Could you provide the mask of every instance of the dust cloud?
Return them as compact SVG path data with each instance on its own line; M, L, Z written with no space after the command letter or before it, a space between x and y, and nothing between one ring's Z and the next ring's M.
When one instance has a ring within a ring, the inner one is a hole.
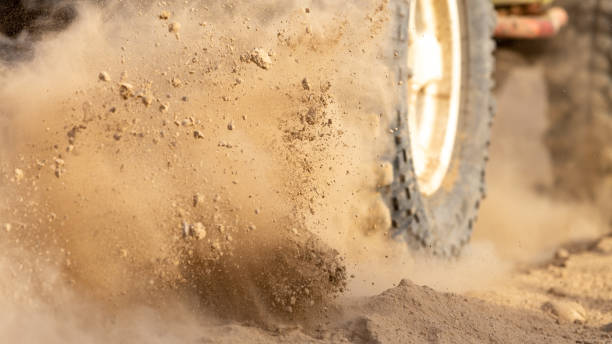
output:
M346 289L346 268L342 257L372 221L362 211L381 203L376 194L377 167L386 147L381 113L385 112L388 83L386 65L386 2L360 1L347 5L332 1L200 2L142 2L107 2L103 7L78 2L75 20L66 31L39 33L22 60L14 59L2 65L0 95L1 166L0 219L3 248L2 277L3 331L16 341L26 342L134 340L152 342L180 342L202 333L216 319L254 321L268 327L278 319L291 322L321 313L331 300Z
M546 87L541 66L535 65L527 67L518 67L510 74L509 79L497 89L498 103L498 113L493 131L494 140L491 147L491 160L488 170L488 199L484 203L473 241L487 241L492 243L501 257L516 264L521 264L538 262L551 258L558 247L568 243L592 240L602 235L607 227L599 212L592 204L566 201L554 197L551 165L548 153L543 141L548 125L546 116L548 109Z

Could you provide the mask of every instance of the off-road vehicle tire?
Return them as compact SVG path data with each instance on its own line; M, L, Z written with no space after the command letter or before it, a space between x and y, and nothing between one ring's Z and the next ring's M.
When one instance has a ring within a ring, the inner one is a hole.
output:
M411 127L409 119L412 100L408 94L414 74L419 72L411 69L408 62L410 51L417 48L411 43L409 22L411 6L410 1L396 0L391 2L395 23L393 42L395 48L393 68L398 87L396 107L391 117L391 130L394 136L394 144L391 155L394 173L394 182L381 190L391 211L392 225L391 234L395 239L405 240L414 248L423 248L435 254L447 256L457 255L470 238L481 202L486 193L485 184L485 172L494 106L491 90L493 85L491 78L494 66L493 53L495 44L491 38L495 23L493 7L489 0L456 0L459 17L459 26L450 30L459 30L461 51L458 117L456 124L456 130L449 162L442 181L428 192L424 192L424 182L417 172L411 135L417 130ZM428 1L435 6L446 6L453 1Z

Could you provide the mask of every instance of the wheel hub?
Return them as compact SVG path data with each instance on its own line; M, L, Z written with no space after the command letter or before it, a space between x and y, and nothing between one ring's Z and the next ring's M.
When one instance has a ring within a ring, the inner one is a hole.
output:
M460 101L462 66L461 26L457 0L413 0L411 4L409 27L409 42L408 65L412 73L407 89L408 95L408 119L414 167L421 192L427 196L434 194L442 185L449 169L456 137L460 108Z

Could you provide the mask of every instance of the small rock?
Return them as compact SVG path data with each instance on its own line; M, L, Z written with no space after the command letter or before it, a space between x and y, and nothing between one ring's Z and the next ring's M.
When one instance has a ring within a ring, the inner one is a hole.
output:
M184 220L182 224L183 236L186 237L187 237L191 235L191 226L185 221Z
M169 32L173 33L177 33L179 32L181 28L181 24L177 22L173 22L168 25L168 28Z
M392 184L393 183L394 175L393 165L389 162L384 162L379 165L379 167L377 171L378 178L377 185L379 187L388 186Z
M191 229L192 230L192 234L196 237L197 240L201 240L205 238L207 234L206 229L206 228L202 223L198 222L194 224Z
M24 178L24 173L22 169L16 168L14 171L15 176L15 180L18 182L21 182Z
M554 301L550 302L547 302L541 307L545 310L549 311L556 316L559 320L563 322L576 323L584 323L586 320L586 312L584 308L579 304L575 302L569 301Z
M227 127L228 130L233 131L235 129L235 125L234 125L233 121L229 123Z
M271 66L272 62L272 61L269 54L264 50L260 48L259 48L252 50L250 57L251 61L261 68L267 70Z
M164 112L168 111L169 107L169 103L165 103L161 104L159 108L160 112Z
M612 323L609 323L609 324L602 326L601 330L605 332L612 332Z
M171 79L173 80L171 81L173 86L177 88L182 86L182 81L179 79L175 77L175 78Z
M170 18L171 14L167 11L162 11L159 15L159 19L164 20L166 20Z
M602 239L597 243L596 250L602 253L608 254L612 254L612 237L607 237Z
M153 97L149 95L142 95L141 98L144 105L147 106L147 107L151 105L153 101Z
M249 231L253 231L256 230L256 226L254 224L250 224L248 227Z
M312 89L310 87L310 85L308 81L307 78L304 78L302 81L302 87L305 89L303 90L308 90Z
M120 87L119 91L122 98L127 100L129 98L134 96L134 88L131 84L123 82L124 83L120 83Z
M382 199L378 198L372 205L369 210L367 215L369 226L369 230L372 232L386 232L390 229L392 224L391 213L388 206L386 204ZM412 213L416 212L413 209Z
M562 248L561 248L556 251L555 256L558 259L568 259L570 255L570 254L566 249Z
M203 196L199 194L195 194L193 198L193 206L196 207L203 202L204 198Z
M103 71L99 73L99 77L98 75L100 81L108 82L111 81L110 75L107 72Z
M327 93L331 88L332 86L331 82L328 81L322 85L321 86L321 90L323 93Z
M564 291L556 287L551 287L547 292L552 295L559 297L566 297L567 295Z
M10 232L12 229L12 225L9 223L5 223L3 226L3 227L6 232Z
M193 133L195 139L203 139L204 137L204 136L201 131L195 130Z

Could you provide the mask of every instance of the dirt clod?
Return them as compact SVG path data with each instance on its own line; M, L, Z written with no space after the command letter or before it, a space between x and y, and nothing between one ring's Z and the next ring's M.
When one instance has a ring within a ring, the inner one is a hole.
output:
M570 254L568 250L563 248L561 248L556 251L555 256L558 259L568 259L570 256Z
M126 100L134 96L134 87L131 83L121 82L120 85L119 92L122 98Z
M602 253L607 254L612 254L612 237L608 237L600 239L596 246L596 250L597 250Z
M206 238L207 233L206 228L201 222L198 222L191 226L191 231L196 238L198 240L202 240Z
M380 164L379 165L377 171L378 179L377 186L380 187L391 185L393 181L394 176L394 172L392 164L388 162L384 162Z
M152 104L154 99L153 96L149 95L142 95L138 97L142 100L142 102L143 104L148 107L149 106Z
M20 182L23 180L25 175L23 170L18 168L17 167L14 171L15 181L19 183Z
M181 28L181 24L177 22L173 22L168 25L168 28L169 32L174 33L179 33L179 32Z
M107 72L103 71L101 72L100 72L98 77L100 81L108 82L111 81L111 77L110 76Z
M193 206L196 207L199 205L203 204L204 200L204 196L203 196L200 194L195 194L193 197Z
M172 86L173 86L177 88L182 86L183 84L183 83L179 78L175 77L171 79Z
M542 307L545 311L549 311L559 319L560 321L568 323L585 323L587 318L586 312L583 306L575 302L569 301L556 301L545 302Z
M270 56L264 49L260 48L256 48L251 52L250 56L250 60L254 63L261 68L265 70L268 70L272 64L272 60Z

